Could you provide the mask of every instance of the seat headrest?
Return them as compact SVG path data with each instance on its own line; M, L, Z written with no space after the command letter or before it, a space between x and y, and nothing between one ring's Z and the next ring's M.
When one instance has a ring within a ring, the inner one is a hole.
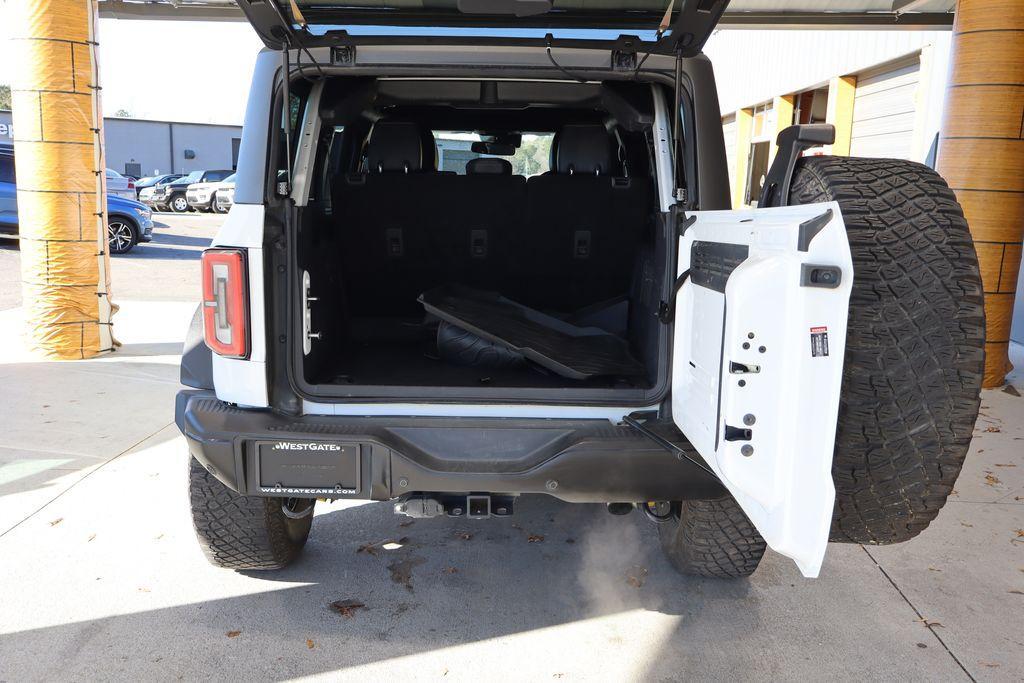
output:
M409 173L421 171L424 167L423 136L419 126L411 122L379 121L373 126L367 148L367 164L369 173L385 173L390 172Z
M555 169L558 174L612 175L616 173L611 136L602 124L571 124L563 127L555 139Z
M508 160L500 158L486 157L481 157L470 160L466 165L466 171L468 175L512 175L513 171L513 166Z

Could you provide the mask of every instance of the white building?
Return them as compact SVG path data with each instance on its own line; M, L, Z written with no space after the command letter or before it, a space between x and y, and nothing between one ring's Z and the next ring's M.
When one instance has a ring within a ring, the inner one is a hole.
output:
M194 170L231 169L236 168L241 137L241 126L149 120L143 119L108 117L104 119L104 146L107 167L124 174L136 177L166 173L188 173ZM0 141L12 142L14 134L11 111L0 109Z
M779 131L795 123L826 122L837 126L837 141L830 153L867 157L903 158L933 165L949 69L951 34L946 31L790 31L720 30L709 40L705 50L715 67L734 208L756 204L764 177L775 153L774 141ZM1011 339L1024 344L1024 276L1018 280Z
M774 140L778 132L793 123L830 122L837 126L837 144L828 152L873 157L894 157L926 162L940 127L951 40L950 32L914 31L764 31L718 30L705 48L715 67L735 207L756 202L762 177L774 155Z

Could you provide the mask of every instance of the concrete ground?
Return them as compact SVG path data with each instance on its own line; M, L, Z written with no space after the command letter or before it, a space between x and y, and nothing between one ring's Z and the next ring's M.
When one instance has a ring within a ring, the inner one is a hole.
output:
M0 311L0 472L0 681L124 679L283 679L348 675L377 680L450 678L647 680L736 679L1021 680L1024 665L1024 398L1002 390L986 391L971 453L950 502L930 528L914 541L891 547L830 546L820 579L804 580L790 561L770 552L750 581L723 582L677 577L659 553L656 529L638 515L611 517L598 506L571 506L541 497L525 498L513 520L405 522L384 503L319 505L306 553L292 568L275 574L240 574L209 567L195 543L186 506L186 447L172 423L179 347L197 295L196 253L218 220L212 217L162 218L156 242L114 262L114 292L122 307L114 327L125 346L110 357L70 363L31 362L14 352L18 309ZM0 249L0 288L16 281L16 252ZM351 599L366 604L348 617L331 610L331 602ZM1012 377L1018 393L1024 393L1024 373ZM1024 367L1024 349L1016 348L1017 367Z

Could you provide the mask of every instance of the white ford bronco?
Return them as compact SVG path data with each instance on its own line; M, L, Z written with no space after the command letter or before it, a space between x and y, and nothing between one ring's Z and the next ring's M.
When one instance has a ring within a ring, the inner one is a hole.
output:
M189 443L191 506L198 538L215 565L239 569L276 569L295 559L309 536L316 500L391 500L397 513L419 517L509 517L525 494L546 494L572 503L606 503L613 513L636 509L658 524L664 551L679 571L717 577L747 577L769 547L793 559L805 576L817 576L828 542L889 543L912 539L937 515L959 474L979 408L984 328L982 289L974 248L961 210L944 181L926 166L901 160L806 156L801 152L833 142L835 131L825 124L783 130L756 209L733 210L713 67L701 51L727 0L625 0L591 4L564 0L238 0L267 47L257 58L244 126L233 207L202 263L203 297L186 348L175 420Z

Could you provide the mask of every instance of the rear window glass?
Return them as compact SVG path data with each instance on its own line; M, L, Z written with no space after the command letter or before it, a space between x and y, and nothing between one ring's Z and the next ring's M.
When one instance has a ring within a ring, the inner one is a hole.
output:
M471 160L484 157L505 159L511 163L513 174L528 177L545 173L550 169L550 155L553 133L524 133L520 144L513 155L494 155L475 152L471 149L474 144L484 140L479 133L454 131L433 131L438 151L438 170L456 173L462 175L466 174L466 165Z

